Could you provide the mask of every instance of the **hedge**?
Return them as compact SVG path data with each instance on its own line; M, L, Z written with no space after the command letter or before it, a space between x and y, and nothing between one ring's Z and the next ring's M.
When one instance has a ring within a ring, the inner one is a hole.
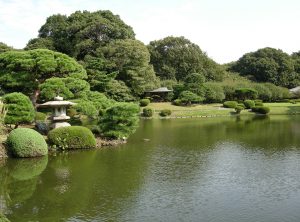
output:
M161 112L161 116L170 116L172 113L173 112L169 109L163 109Z
M180 106L181 104L181 100L179 99L177 99L173 101L173 104L177 106Z
M147 107L143 109L143 112L145 116L149 117L153 116L154 112L155 114L155 109L151 107Z
M7 142L9 146L9 150L17 157L30 157L43 156L47 154L48 152L48 148L45 140L42 135L35 131L35 130L27 128L20 128L13 130L9 133L8 137Z
M235 108L238 104L238 102L234 101L227 101L223 103L223 106L226 108Z
M259 109L263 106L254 106L251 108L253 112L259 112Z
M261 107L259 110L260 113L265 114L269 113L270 112L270 108L268 107Z
M94 136L91 131L88 128L80 126L69 126L67 127L62 127L54 129L49 132L47 136L49 141L52 145L55 145L55 147L63 149L70 149L87 148L91 148L96 146L96 142Z
M235 109L235 111L239 114L244 108L241 106L236 106Z
M147 106L150 102L150 100L148 99L143 99L141 100L140 101L140 106Z
M264 106L262 102L255 102L255 106Z
M39 112L37 112L36 115L36 120L45 120L47 116L46 114Z
M254 105L255 107L255 102L252 100L245 100L243 104L246 106L246 109L251 109Z

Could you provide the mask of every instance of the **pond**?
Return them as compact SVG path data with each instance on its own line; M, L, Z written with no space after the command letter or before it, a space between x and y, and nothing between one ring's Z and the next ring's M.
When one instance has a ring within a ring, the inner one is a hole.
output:
M53 153L41 158L0 160L0 180L1 210L12 221L208 221L300 221L300 116L264 116L257 116L225 117L203 118L140 120L138 130L130 136L127 145L86 150L65 151ZM151 139L147 143L141 139Z

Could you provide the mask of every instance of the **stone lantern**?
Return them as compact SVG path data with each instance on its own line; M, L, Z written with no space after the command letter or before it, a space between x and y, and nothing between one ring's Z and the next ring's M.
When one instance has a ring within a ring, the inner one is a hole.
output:
M49 119L54 121L48 125L48 132L53 129L61 127L70 126L72 126L68 123L63 121L70 119L70 117L66 115L66 111L67 107L69 107L73 105L77 105L78 104L67 101L63 101L63 97L60 97L58 96L54 98L54 101L50 101L43 104L39 105L40 108L49 108L49 106L52 110L52 115Z

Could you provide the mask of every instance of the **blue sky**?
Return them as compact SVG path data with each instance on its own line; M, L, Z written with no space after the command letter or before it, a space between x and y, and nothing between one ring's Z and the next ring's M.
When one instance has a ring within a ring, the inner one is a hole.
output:
M149 1L133 0L84 0L0 0L0 41L16 48L24 48L29 39L37 37L39 28L45 23L47 17L57 13L69 15L78 10L96 11L101 10L109 10L119 15L125 23L133 27L137 39L146 44L153 40L158 40L168 36L183 36L199 46L202 50L207 52L208 56L220 64L238 60L244 54L265 47L280 49L289 54L300 50L300 31L299 27L300 17L300 0L206 0L187 0L183 1L175 0L153 0Z

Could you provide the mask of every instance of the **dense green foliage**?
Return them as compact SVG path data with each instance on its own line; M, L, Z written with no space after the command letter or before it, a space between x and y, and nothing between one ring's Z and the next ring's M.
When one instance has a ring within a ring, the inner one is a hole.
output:
M34 130L26 128L20 128L11 131L8 136L7 143L9 144L9 148L16 157L28 157L43 156L47 154L48 150L46 142L42 135L37 132Z
M217 81L222 81L225 75L225 70L219 65L212 60L201 50L199 46L193 43L189 40L182 37L176 37L170 36L160 40L153 41L147 46L151 56L151 64L153 64L156 75L160 77L161 79L184 80L187 74L192 73L200 73L204 75L207 79Z
M47 116L46 114L40 112L36 112L36 120L45 120Z
M270 112L270 108L268 107L262 106L264 107L260 107L259 112L263 114L266 114Z
M81 60L88 54L95 51L98 48L116 39L134 39L135 35L131 27L125 24L120 18L120 17L107 10L93 12L85 11L77 11L69 16L58 14L48 17L45 24L39 29L39 38L46 38L52 40L56 50L78 59Z
M213 102L222 103L225 98L225 95L222 87L220 83L212 82L208 82L204 84L209 87L215 92L215 96L212 100L211 102Z
M102 131L98 125L89 125L84 127L89 128L87 129L92 130L90 131L94 134L100 134Z
M265 105L261 102L255 102L255 106L263 106Z
M106 109L100 109L99 114L99 116L101 116L105 115L106 111Z
M65 78L68 77L79 79L87 78L86 72L82 66L78 64L75 60L64 54L43 49L20 52L11 51L0 54L0 82L1 86L12 91L25 91L31 94L30 98L34 106L37 107L36 100L40 93L41 95L40 85L44 83L46 79L53 77Z
M254 105L255 107L255 102L252 100L246 100L242 103L245 105L246 109L251 109Z
M244 108L241 106L236 106L235 109L236 113L239 114L240 114L240 113Z
M3 213L0 213L0 222L10 222L7 218Z
M246 108L246 106L242 103L238 103L240 104L236 105L241 107Z
M104 116L100 117L99 118L98 124L103 131L104 135L113 137L119 139L123 137L128 137L130 133L133 133L138 125L139 118L135 115L141 111L141 110L139 106L132 103L118 103L113 106L107 109L106 113Z
M177 106L180 106L182 102L181 103L181 99L177 99L173 101L173 104Z
M77 113L78 112L74 109L67 109L66 114L66 115L70 117L74 117Z
M148 117L154 116L152 115L155 113L155 109L152 107L145 107L143 110L143 114Z
M117 40L111 43L104 47L98 48L95 53L97 56L107 60L106 69L104 70L110 73L119 71L116 77L116 80L124 82L126 86L130 88L131 90L130 94L135 97L144 93L145 88L151 89L156 87L156 78L153 67L150 63L150 55L148 51L146 46L140 41L136 40L127 39L125 40Z
M187 105L191 105L192 101L194 103L198 103L203 100L203 97L201 97L194 93L189 91L183 91L179 96L179 100L180 98L181 102Z
M170 116L172 113L173 112L169 109L165 109L161 110L161 114L160 112L161 116L165 116L163 117L167 116Z
M238 104L238 102L234 101L227 101L223 103L223 107L228 108L235 108Z
M23 94L15 92L16 93L7 94L3 97L1 99L5 105L4 106L8 111L6 114L4 121L7 124L13 124L15 125L15 129L21 124L26 124L34 121L35 113L35 112L34 108L29 98Z
M259 112L259 110L261 107L262 106L258 106L254 105L256 106L251 107L251 110L254 112Z
M38 49L47 49L52 51L56 51L54 45L54 43L51 38L33 38L35 39L30 39L27 44L25 48L23 49L26 51Z
M70 126L66 127L62 127L54 129L49 132L47 136L50 143L58 148L65 149L78 149L91 148L96 147L96 142L94 136L91 131L88 128L80 126Z
M256 90L249 88L239 88L235 90L236 95L238 99L243 99L241 100L250 99L255 99L257 96L258 92Z
M4 108L4 105L2 101L0 99L0 135L2 135L6 133L6 130L4 120L5 117L7 112L7 109Z
M150 102L150 100L148 99L143 99L141 100L140 101L140 106L147 106Z
M253 81L258 82L269 82L274 84L280 86L291 88L298 86L299 84L300 73L295 72L293 59L286 53L279 49L277 49L266 47L267 48L260 49L254 52L247 53L240 58L232 69L237 72L238 72L243 76L250 76Z

